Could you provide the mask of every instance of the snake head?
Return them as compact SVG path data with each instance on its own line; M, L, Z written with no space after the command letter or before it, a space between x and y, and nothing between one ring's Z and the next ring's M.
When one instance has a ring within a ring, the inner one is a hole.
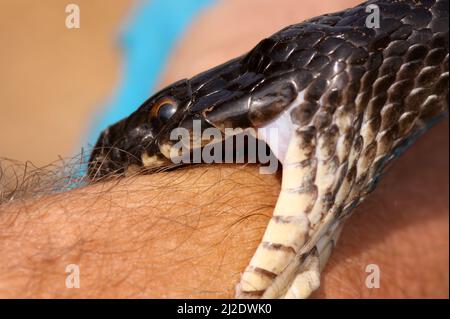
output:
M170 132L190 116L189 109L192 102L192 92L190 82L186 80L181 80L160 91L146 101L133 113L128 117L110 126L102 132L91 154L88 167L88 176L93 180L113 174L123 174L132 166L140 166L153 167L166 166L171 163L168 154L163 151L170 136Z
M215 128L214 136L222 135L216 141L227 137L226 129L258 127L275 118L297 95L291 81L268 81L259 86L263 79L261 74L246 71L239 59L235 59L199 74L188 80L180 80L160 91L146 101L133 113L127 118L111 126L102 132L91 155L87 174L92 180L112 174L123 174L132 166L154 168L170 166L175 163L174 157L185 157L185 153L179 155L177 146L181 142L191 152L209 143L208 138L200 137L207 128ZM259 90L250 93L257 85Z

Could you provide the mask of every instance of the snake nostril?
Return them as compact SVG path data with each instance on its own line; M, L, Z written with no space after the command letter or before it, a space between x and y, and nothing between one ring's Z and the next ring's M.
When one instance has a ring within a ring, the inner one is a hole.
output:
M109 142L109 137L108 130L104 130L106 131L102 132L95 145L91 153L88 164L88 168L87 173L88 177L92 180L96 180L99 178L103 177L108 174L110 170L110 166L108 158L110 151L109 152L110 147L108 146Z
M105 159L103 155L102 156L103 149L99 148L96 148L92 153L88 163L88 170L87 174L90 179L93 180L103 176L106 172L105 171Z
M118 159L113 160L109 154L104 152L105 149L99 149L94 153L90 160L88 164L88 170L87 175L91 181L95 181L102 180L109 176L119 174L123 171L120 165L118 165Z

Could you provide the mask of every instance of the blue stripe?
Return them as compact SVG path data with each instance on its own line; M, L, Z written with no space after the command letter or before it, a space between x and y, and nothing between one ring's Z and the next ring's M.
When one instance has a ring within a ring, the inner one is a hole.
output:
M123 54L123 76L115 93L103 108L101 114L96 115L86 139L89 144L94 144L100 132L108 126L125 117L135 110L155 89L156 82L167 61L169 55L174 45L181 36L186 28L193 20L199 11L215 0L191 0L187 1L173 0L141 0L133 12L132 18L125 28L125 32L120 37Z

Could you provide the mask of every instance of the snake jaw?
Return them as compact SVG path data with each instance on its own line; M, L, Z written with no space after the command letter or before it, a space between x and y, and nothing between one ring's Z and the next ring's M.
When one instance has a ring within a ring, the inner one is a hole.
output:
M128 117L110 126L102 132L91 154L88 166L88 175L91 182L112 175L120 175L125 174L129 171L135 171L137 167L154 168L170 165L170 158L167 154L164 141L169 138L172 129L179 126L181 119L185 118L186 111L192 99L192 93L190 84L188 80L180 80L160 91L148 99L134 112ZM174 115L163 122L158 116L154 109L159 107L162 101L175 101L177 109Z
M144 167L153 168L159 167L163 166L167 164L167 160L162 156L158 155L160 154L150 156L147 152L144 152L141 157L141 160Z

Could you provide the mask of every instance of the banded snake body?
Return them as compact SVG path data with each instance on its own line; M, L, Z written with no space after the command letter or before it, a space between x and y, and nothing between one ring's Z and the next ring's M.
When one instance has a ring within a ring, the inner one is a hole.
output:
M261 242L237 286L236 297L293 298L306 298L320 285L320 274L336 242L344 222L360 202L374 189L383 169L429 127L448 112L449 0L372 0L347 10L321 16L285 28L260 42L248 53L191 78L178 81L152 96L127 118L107 128L101 135L91 155L88 173L92 180L113 173L122 173L132 166L151 167L170 163L170 151L176 141L170 140L170 132L178 126L192 131L192 120L200 121L203 128L214 127L224 132L226 128L279 128L282 137L279 141L264 135L262 139L272 149L278 149L276 155L283 167L281 191L271 219ZM379 27L368 27L369 4L379 9Z

